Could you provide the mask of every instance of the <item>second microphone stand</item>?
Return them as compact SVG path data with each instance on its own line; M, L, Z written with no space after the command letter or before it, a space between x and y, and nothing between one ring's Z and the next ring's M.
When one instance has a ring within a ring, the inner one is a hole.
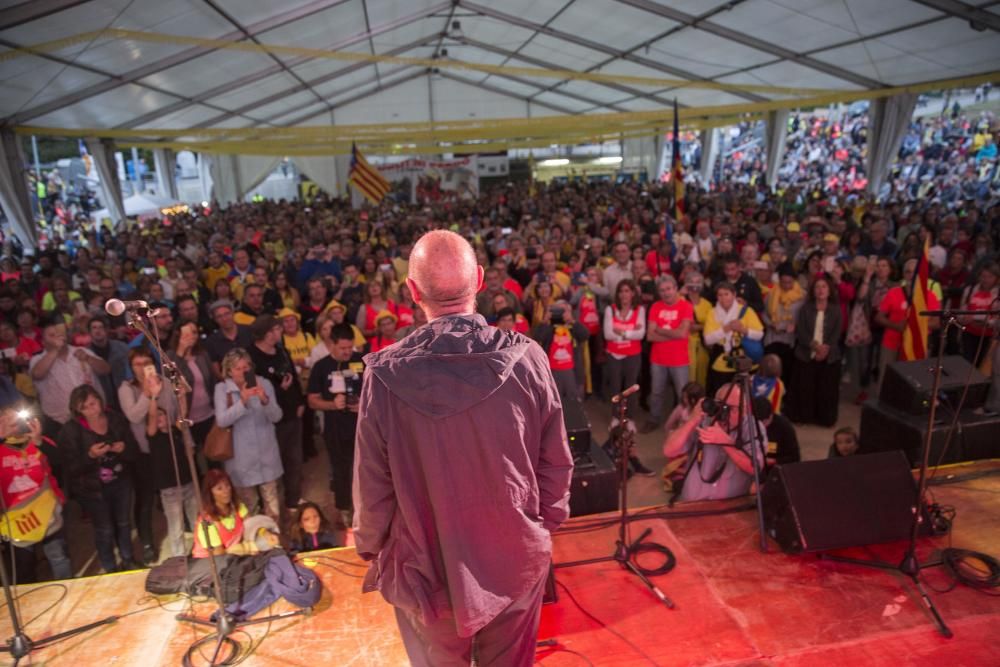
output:
M619 514L618 537L613 555L556 564L554 567L560 568L614 561L633 574L662 602L669 608L673 609L675 605L649 578L646 572L634 562L636 555L644 551L655 551L665 554L666 562L659 570L664 573L672 569L676 562L674 555L667 547L653 542L643 542L652 531L651 527L644 530L636 540L629 542L627 529L629 521L627 499L627 489L629 456L633 443L633 434L627 415L627 396L635 391L631 389L615 396L611 399L618 412L618 434L613 439L619 478Z

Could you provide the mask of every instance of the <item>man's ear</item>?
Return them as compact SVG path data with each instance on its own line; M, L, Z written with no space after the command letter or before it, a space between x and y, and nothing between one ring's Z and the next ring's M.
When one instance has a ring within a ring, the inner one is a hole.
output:
M484 268L480 265L477 264L477 283L476 294L482 291L484 287Z
M406 283L409 289L415 304L421 304L423 300L422 295L417 285L411 278L407 277L406 279Z

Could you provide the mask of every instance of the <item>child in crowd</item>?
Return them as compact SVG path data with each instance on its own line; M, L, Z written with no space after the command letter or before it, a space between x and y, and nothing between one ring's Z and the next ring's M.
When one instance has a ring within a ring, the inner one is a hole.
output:
M665 429L668 434L686 421L690 417L691 411L698 402L700 400L705 397L705 390L703 386L696 382L689 382L682 389L681 401L676 405L667 420Z
M339 540L332 530L330 525L319 506L315 503L306 501L300 504L297 510L297 520L290 530L290 553L295 554L342 546Z
M682 389L680 402L673 409L665 424L665 430L668 437L676 429L685 424L694 408L706 395L704 386L696 382L689 382ZM675 486L682 481L686 470L688 456L685 454L677 457L669 457L666 464L661 472L661 476L664 486L664 491L669 494L675 490Z
M751 377L753 398L764 398L770 401L772 412L776 414L781 414L783 401L785 396L785 386L781 378L783 370L781 358L776 354L771 353L765 355L762 359L757 372Z
M836 431L834 435L834 442L830 447L828 454L828 458L836 458L850 456L856 454L859 448L859 442L858 435L852 427L844 427Z

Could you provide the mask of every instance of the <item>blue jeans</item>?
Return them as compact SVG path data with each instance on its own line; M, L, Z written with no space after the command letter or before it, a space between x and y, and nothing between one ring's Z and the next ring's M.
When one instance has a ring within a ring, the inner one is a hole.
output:
M650 420L658 425L663 423L665 418L663 406L668 379L673 386L676 404L680 402L682 389L688 382L689 365L669 367L656 364L650 364L651 381L649 401L650 413Z
M173 556L183 556L188 555L184 538L184 521L185 515L193 531L197 526L197 518L199 511L193 483L189 483L182 486L169 487L160 490L160 497L167 524L167 542L170 547Z
M52 574L52 579L71 579L73 575L64 529L59 530L45 537L41 543L43 552L49 564ZM16 565L17 584L26 584L38 582L34 546L29 547L13 547L13 555Z
M116 544L124 567L132 567L135 561L132 550L131 529L132 484L128 478L120 478L110 483L103 484L98 494L82 494L76 498L91 518L93 524L96 550L101 567L107 572L114 572L118 570L115 554Z

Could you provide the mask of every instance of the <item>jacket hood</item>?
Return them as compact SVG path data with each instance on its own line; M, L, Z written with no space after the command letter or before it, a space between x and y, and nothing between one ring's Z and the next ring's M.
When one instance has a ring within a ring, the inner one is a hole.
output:
M504 384L515 365L534 342L520 334L502 331L487 324L481 315L456 315L442 317L418 329L396 344L377 353L367 355L365 360L368 370L385 385L395 397L426 416L441 418L463 412L488 398Z

